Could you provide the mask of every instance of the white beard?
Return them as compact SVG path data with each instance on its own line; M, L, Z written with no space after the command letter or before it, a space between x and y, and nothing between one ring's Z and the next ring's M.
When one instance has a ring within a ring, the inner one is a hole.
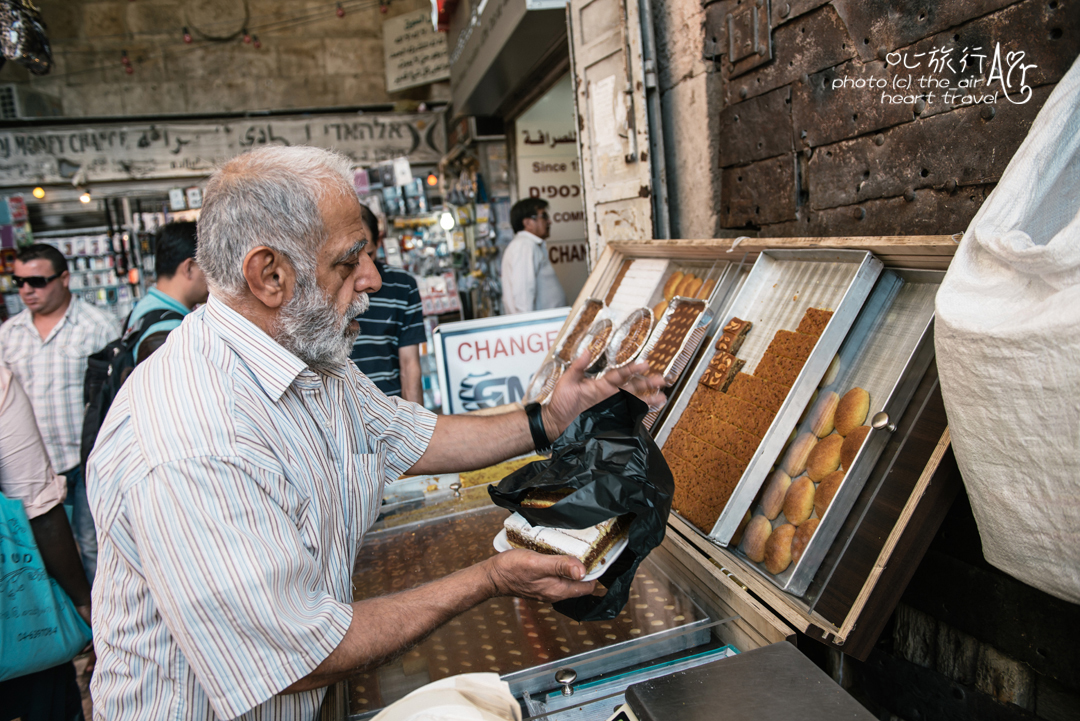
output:
M321 371L339 367L348 361L352 345L359 333L349 328L349 323L368 309L369 301L367 294L361 294L349 307L343 315L339 315L332 299L311 281L299 281L293 298L281 309L273 336L276 341L314 370Z

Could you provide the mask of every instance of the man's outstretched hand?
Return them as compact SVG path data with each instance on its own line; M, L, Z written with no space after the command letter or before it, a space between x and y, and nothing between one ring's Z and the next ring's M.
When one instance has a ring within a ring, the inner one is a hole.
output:
M583 353L566 370L555 386L550 400L543 410L544 425L550 441L558 437L581 412L613 395L621 388L637 396L653 408L661 406L667 401L662 391L663 381L659 375L646 375L649 370L648 364L641 361L616 369L612 369L593 379L584 377L590 362L589 353Z
M596 581L580 581L586 574L586 568L580 560L567 556L546 555L522 549L514 549L500 553L484 562L487 566L487 574L494 590L491 596L512 596L552 602L590 594L595 589Z

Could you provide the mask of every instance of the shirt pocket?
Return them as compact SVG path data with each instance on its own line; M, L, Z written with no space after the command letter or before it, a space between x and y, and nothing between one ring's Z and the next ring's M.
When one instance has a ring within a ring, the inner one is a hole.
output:
M354 520L354 537L358 545L366 531L376 520L380 510L386 472L385 463L382 454L350 454L346 458L344 482L347 492L343 495L346 500L345 517Z

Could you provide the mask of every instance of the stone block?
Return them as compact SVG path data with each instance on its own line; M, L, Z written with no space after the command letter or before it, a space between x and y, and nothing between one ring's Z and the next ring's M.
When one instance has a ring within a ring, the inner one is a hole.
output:
M385 77L383 49L381 40L353 38L329 40L326 42L323 50L325 71L329 75L346 75L363 74L367 76L377 75L384 86Z
M345 105L361 105L391 102L391 97L386 93L385 84L385 76L380 66L378 75L373 73L360 75L342 76L341 81L341 103Z
M186 24L182 10L182 4L171 0L139 0L139 2L126 2L125 15L126 23L130 32L144 34L161 34L166 43L174 43L180 40L182 27Z
M980 649L976 674L976 687L982 692L992 696L1002 703L1011 703L1029 710L1033 710L1035 695L1035 678L1033 672L1027 666L984 644Z
M82 6L83 15L82 24L82 37L93 39L101 38L103 36L120 36L128 31L124 17L127 3L111 2L91 2Z
M941 622L937 638L936 659L936 670L952 680L965 685L970 685L974 683L979 650L979 645L976 639Z
M256 80L232 74L220 78L187 83L189 113L212 113L231 112L266 108L258 102L259 96Z
M249 81L259 78L274 77L277 73L277 54L265 47L256 50L252 45L237 43L183 46L165 56L165 65L170 77L194 84L203 80L219 80L223 78L243 79Z
M71 0L37 0L36 4L41 11L48 24L48 36L54 47L60 41L78 38L83 19L82 5Z
M62 99L64 110L66 116L113 116L124 115L122 89L114 84L106 83L81 84L64 86Z
M186 95L183 85L178 83L154 82L133 82L122 85L122 103L125 115L136 115L164 113L184 113L188 111Z
M936 619L904 604L899 604L894 614L894 643L895 653L898 657L925 668L933 668L938 626Z
M325 73L325 47L327 40L306 38L302 39L275 37L265 42L264 47L277 54L278 76L282 78L306 78L320 76Z

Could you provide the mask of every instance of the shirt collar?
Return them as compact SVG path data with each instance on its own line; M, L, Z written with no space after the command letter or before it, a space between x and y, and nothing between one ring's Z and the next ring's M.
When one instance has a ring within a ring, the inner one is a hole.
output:
M72 295L67 310L62 318L50 332L47 338L41 342L48 343L66 324L70 324L74 325L78 324L80 316L80 303L84 302L76 296ZM33 318L32 311L28 307L11 319L11 322L20 324L37 334L37 330L33 324Z
M315 375L306 364L275 341L253 323L221 300L210 294L204 310L206 322L241 359L256 378L271 400L277 402L292 383L302 374Z
M151 287L148 291L148 295L153 296L161 302L165 304L171 309L185 315L189 314L190 310L178 300L167 294L155 287Z
M543 244L545 240L527 230L523 230L519 232L521 234L538 245Z

